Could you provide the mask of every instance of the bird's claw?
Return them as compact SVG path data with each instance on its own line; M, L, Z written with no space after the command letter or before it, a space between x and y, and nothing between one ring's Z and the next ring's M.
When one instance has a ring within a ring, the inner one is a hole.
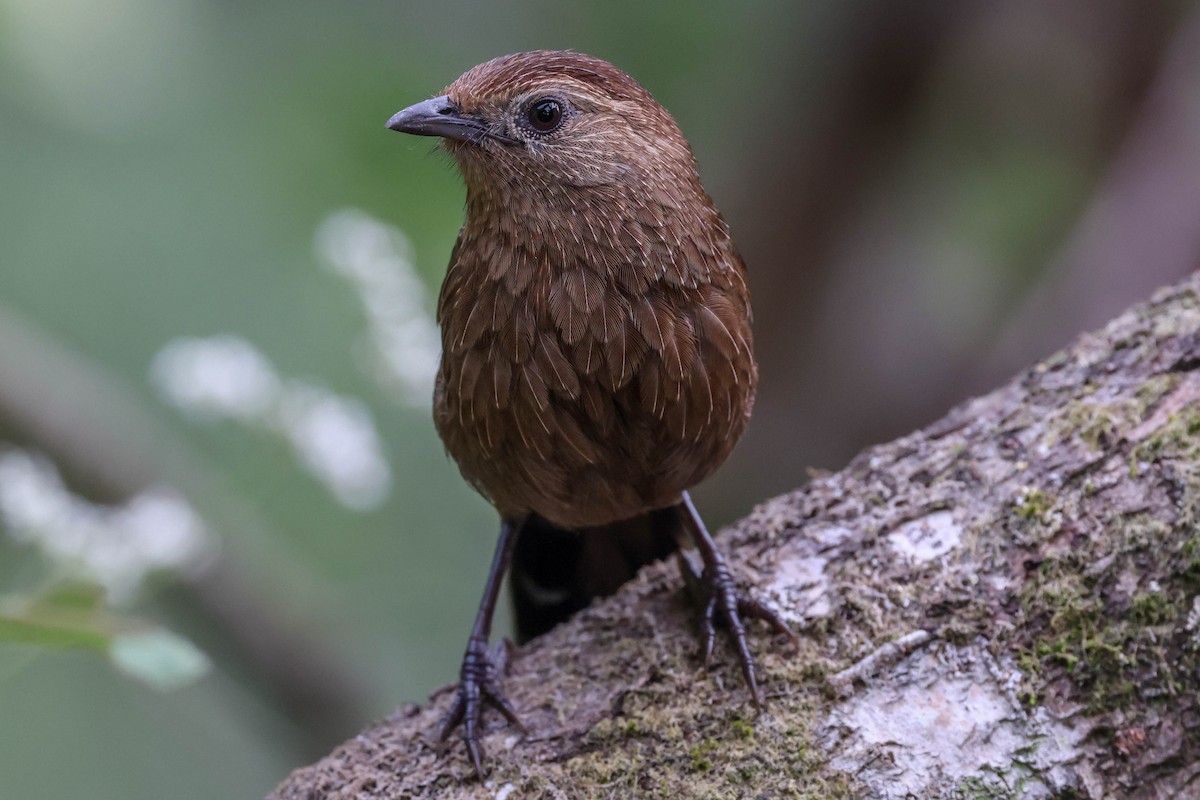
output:
M500 654L487 652L485 643L474 639L469 642L460 670L460 681L454 701L443 722L439 736L439 740L445 740L456 727L463 725L462 737L475 770L481 782L485 779L484 763L485 753L480 741L483 711L488 705L496 709L513 725L525 733L525 728L512 706L496 686L497 661Z
M726 627L737 651L742 672L747 682L756 709L761 712L763 708L763 702L758 683L754 660L750 652L743 620L759 619L767 622L776 633L786 636L794 648L798 642L796 635L774 611L759 601L739 592L733 579L722 560L706 568L700 576L700 582L708 591L703 614L702 655L706 668L711 666L715 640L715 622L719 619Z

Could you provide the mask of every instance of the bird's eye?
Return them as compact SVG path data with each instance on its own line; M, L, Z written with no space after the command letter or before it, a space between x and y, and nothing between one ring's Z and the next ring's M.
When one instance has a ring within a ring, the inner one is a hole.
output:
M563 119L563 106L557 99L545 98L531 104L526 113L529 125L539 133L549 133L561 126Z

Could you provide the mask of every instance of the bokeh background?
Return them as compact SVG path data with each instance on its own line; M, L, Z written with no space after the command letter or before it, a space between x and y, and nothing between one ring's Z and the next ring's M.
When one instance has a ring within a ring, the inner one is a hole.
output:
M760 500L804 483L809 468L836 469L862 447L926 424L969 395L987 390L1154 289L1195 269L1200 248L1200 5L1129 0L698 2L315 2L311 0L0 0L0 798L225 798L262 796L287 773L378 718L453 679L494 542L496 519L445 458L429 418L429 389L437 344L430 311L462 213L462 182L431 142L384 131L385 119L492 55L540 47L574 48L612 60L645 84L678 118L751 269L762 384L754 421L732 461L696 494L712 523L730 522Z

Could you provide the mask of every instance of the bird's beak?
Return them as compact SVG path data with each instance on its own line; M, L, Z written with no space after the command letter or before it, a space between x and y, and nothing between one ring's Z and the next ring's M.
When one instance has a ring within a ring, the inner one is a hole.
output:
M386 127L394 131L426 136L436 136L463 141L477 143L487 135L487 129L482 121L462 116L458 107L448 96L439 96L413 105L393 115L389 120Z

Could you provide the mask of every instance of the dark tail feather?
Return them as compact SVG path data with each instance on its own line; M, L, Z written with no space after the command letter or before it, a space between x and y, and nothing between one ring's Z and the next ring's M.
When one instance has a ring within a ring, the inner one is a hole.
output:
M681 523L676 506L658 510L624 521L597 527L575 530L563 529L534 514L523 526L516 541L510 573L517 641L524 642L547 631L590 603L592 599L611 594L633 577L642 566L666 557L676 550Z

